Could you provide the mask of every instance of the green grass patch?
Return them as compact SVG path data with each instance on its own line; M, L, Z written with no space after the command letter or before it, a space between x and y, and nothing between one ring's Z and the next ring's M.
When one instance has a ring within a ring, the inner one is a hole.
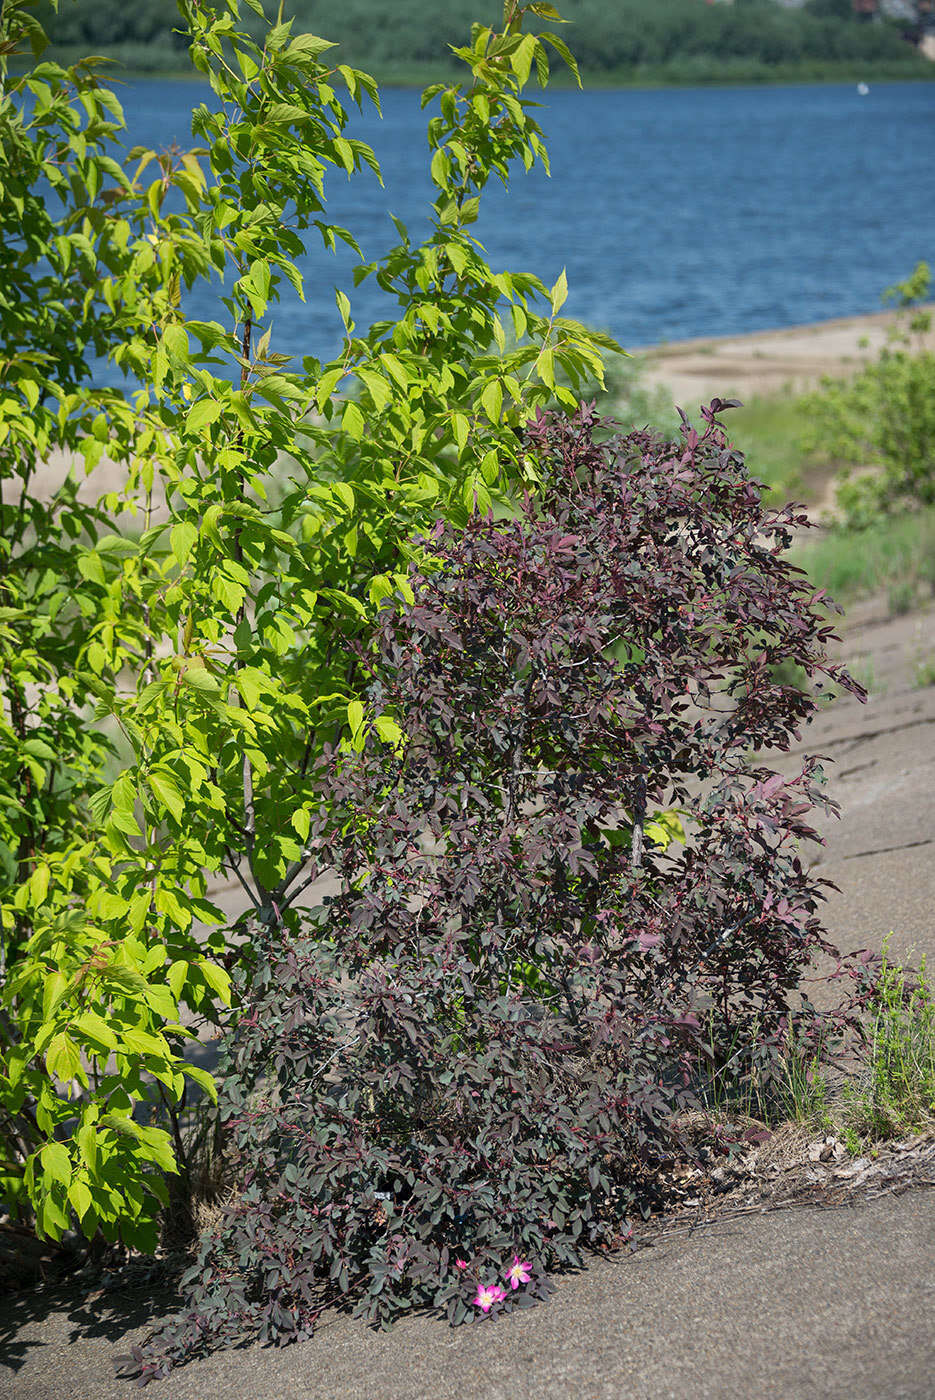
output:
M914 597L923 596L935 586L935 512L935 507L882 520L866 529L858 531L833 528L802 543L796 550L797 561L809 574L817 586L826 588L837 601L845 604L876 593L893 593L894 611L902 611L903 591L912 587Z
M749 1121L762 1123L773 1128L792 1122L823 1128L829 1126L828 1088L820 1055L812 1045L806 1051L791 1045L785 1053L778 1071L765 1084L750 1065L751 1043L739 1039L728 1051L719 1065L712 1058L712 1067L701 1089L701 1101L706 1114L723 1123Z
M757 396L744 403L742 408L731 411L725 418L731 437L745 454L752 475L765 483L778 504L779 498L788 499L802 494L809 471L820 464L818 458L807 454L802 445L802 421L799 398L790 393L769 396Z
M650 388L645 381L646 358L640 354L624 355L609 353L605 357L605 387L602 391L596 381L576 391L582 399L599 398L601 411L620 423L624 429L651 427L672 437L677 437L680 421L670 394L662 387Z

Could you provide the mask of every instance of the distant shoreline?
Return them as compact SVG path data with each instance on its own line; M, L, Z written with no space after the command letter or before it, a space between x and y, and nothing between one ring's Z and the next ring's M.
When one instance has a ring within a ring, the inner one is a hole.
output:
M708 77L701 73L674 74L666 70L648 69L635 74L632 70L581 70L582 90L641 90L751 88L783 86L818 86L866 83L935 83L935 62L928 62L926 68L906 72L902 66L843 64L778 65L773 69L732 73L726 71ZM182 82L206 82L204 75L191 68L135 67L121 62L121 49L103 50L91 56L85 51L47 49L40 60L61 63L64 67L90 56L105 60L105 72L116 81L148 80ZM371 73L381 88L420 89L434 82L454 82L464 76L459 69L441 69L427 62L389 68L376 65L372 68L348 58L351 64ZM555 60L549 85L555 89L574 90L578 87L567 69ZM11 73L27 72L30 64L11 65ZM529 92L539 90L531 81Z

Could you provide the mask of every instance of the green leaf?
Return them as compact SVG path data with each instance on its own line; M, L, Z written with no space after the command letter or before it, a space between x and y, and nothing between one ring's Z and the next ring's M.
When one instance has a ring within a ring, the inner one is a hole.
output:
M201 959L198 963L199 969L205 981L220 999L224 1005L229 1007L231 1003L231 979L225 969L205 959Z
M567 277L565 268L563 268L559 277L551 290L551 306L553 315L557 313L565 303L568 293L568 288Z
M374 726L382 741L395 747L399 745L403 738L403 733L397 722L387 715L381 715L376 718Z
M217 1104L218 1099L216 1082L209 1072L198 1066L186 1063L181 1071L201 1087L214 1104Z
M176 1020L178 1016L178 1006L168 987L158 983L149 983L146 988L145 997L146 1003L162 1022L171 1022Z
M137 1027L124 1027L121 1033L119 1050L124 1054L128 1049L135 1053L160 1059L165 1058L168 1046L161 1036L156 1036L149 1032Z
M90 1041L94 1046L109 1052L117 1050L119 1046L118 1038L109 1024L96 1012L90 1009L86 1009L71 1023L75 1033L84 1039Z
M540 37L550 43L559 54L572 73L579 87L581 87L581 81L577 62L565 42L557 35L551 32L544 32Z
M342 481L331 482L330 489L333 497L337 499L349 514L353 514L356 508L357 500L353 487L350 483Z
M336 303L344 325L348 329L352 326L350 301L347 296L343 291L336 289L335 294Z
M147 889L134 896L130 904L128 921L131 931L137 934L141 932L145 924L151 908L151 892Z
M180 325L174 324L166 327L163 337L163 341L170 365L180 366L188 363L190 354L189 339L184 327Z
M319 411L324 411L325 404L329 401L336 386L346 373L342 367L330 370L323 374L315 390L315 398Z
M99 974L102 982L115 987L123 994L138 998L145 995L148 985L145 979L137 969L115 963L111 963L104 967Z
M45 862L40 862L35 867L29 881L29 888L30 902L33 907L39 907L45 900L48 892L50 880L50 868Z
M465 414L458 412L453 412L451 416L452 433L458 448L459 454L463 452L467 443L470 430L470 422Z
M103 586L107 584L101 560L97 552L89 551L79 555L77 559L77 567L82 576L91 582L97 583Z
M191 658L179 668L179 680L186 686L205 694L219 694L221 688L218 679L196 658Z
M189 434L194 435L202 433L205 428L217 421L222 411L221 404L215 399L201 399L192 404L186 418L186 430Z
M68 987L68 981L62 972L54 971L47 976L44 983L43 996L43 1020L50 1021L64 998Z
M537 44L536 36L528 33L521 40L518 46L510 55L510 63L522 88L528 80Z
M481 402L490 421L495 424L499 422L502 405L502 389L499 380L491 380L484 388L481 393Z
M360 367L355 372L368 389L378 411L382 411L392 399L392 390L385 379L371 369Z
M117 918L121 918L127 914L129 907L125 899L113 892L101 890L93 901L93 906L98 916L107 921Z
M50 1180L68 1184L71 1178L71 1164L70 1157L67 1147L63 1143L53 1142L46 1144L39 1153L43 1172Z
M462 489L462 498L465 508L472 513L476 510L480 514L485 514L491 509L492 500L481 475L473 472L466 480Z
M220 504L212 504L203 516L201 524L201 534L207 538L219 549L223 549L223 541L218 526L223 509Z
M355 699L348 702L347 711L348 724L351 732L352 738L356 739L361 729L364 715L364 708L362 703Z
M49 1074L55 1076L63 1083L68 1083L75 1079L81 1071L81 1061L79 1053L71 1038L63 1031L52 1038L45 1053L46 1067Z
M389 352L382 352L380 359L390 374L404 392L408 390L411 381L411 377L396 355Z
M250 712L257 709L262 691L269 688L269 679L261 672L254 668L246 667L238 671L235 678L235 683L244 705Z
M345 405L342 417L342 429L357 441L361 441L364 433L364 419L360 409L354 401L349 400Z
M181 568L185 565L198 538L198 530L195 525L188 521L184 521L172 527L170 531L170 548Z
M645 825L645 835L664 850L674 841L685 843L686 835L677 807L655 812L652 817Z
M32 755L38 758L52 761L56 760L57 756L55 752L48 743L41 739L33 738L25 741L22 746L24 752Z
M303 34L296 37L285 49L283 56L288 59L294 59L300 56L306 56L315 57L329 49L336 47L335 43L324 40L312 34Z
M189 975L189 963L184 960L177 960L171 964L166 973L167 982L176 1001L181 998L182 991Z
M79 1218L83 1218L92 1207L92 1196L86 1182L79 1178L75 1178L68 1186L68 1200L74 1208Z
M176 821L181 822L184 809L183 799L173 777L164 770L153 770L148 776L148 785L159 803L169 811Z
M75 1134L75 1142L78 1149L79 1158L91 1169L92 1173L97 1173L100 1157L96 1124L92 1121L86 1121L77 1130Z
M394 593L395 587L391 579L385 574L375 575L369 586L369 595L372 603L378 605L386 598Z
M446 192L451 188L450 169L450 161L444 149L440 147L435 152L430 165L430 175L432 180L442 191Z
M342 164L349 174L353 174L355 167L355 162L353 150L349 141L342 137L336 137L333 142L333 148L340 163Z

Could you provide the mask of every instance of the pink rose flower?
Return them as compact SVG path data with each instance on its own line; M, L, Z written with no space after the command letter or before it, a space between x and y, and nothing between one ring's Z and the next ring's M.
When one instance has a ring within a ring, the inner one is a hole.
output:
M506 1296L504 1289L496 1284L478 1285L477 1295L473 1301L475 1306L480 1308L485 1314L489 1312L494 1303L498 1302Z
M523 1284L530 1283L532 1276L532 1267L530 1262L520 1260L518 1256L514 1254L514 1262L506 1272L505 1279L511 1289L516 1290Z

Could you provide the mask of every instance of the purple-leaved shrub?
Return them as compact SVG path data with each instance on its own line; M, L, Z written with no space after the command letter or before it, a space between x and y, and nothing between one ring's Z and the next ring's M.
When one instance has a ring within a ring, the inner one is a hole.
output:
M384 717L356 753L348 745L321 761L321 804L310 833L314 877L331 876L335 892L318 907L257 931L254 968L231 1039L224 1104L239 1190L187 1277L183 1313L124 1365L144 1381L199 1350L251 1336L279 1342L309 1336L322 1307L337 1301L380 1325L426 1305L455 1322L545 1297L549 1274L619 1240L693 1104L706 1052L763 1082L803 1013L802 977L824 940L817 913L824 893L801 859L812 807L827 806L815 760L783 779L759 755L787 748L817 705L812 692L775 682L782 662L861 692L827 657L829 603L785 557L798 509L768 510L718 421L714 401L700 434L685 421L679 444L640 431L616 438L587 406L572 416L544 414L527 427L524 449L540 485L513 519L473 518L461 532L440 525L427 545L433 564L412 578L415 603L385 608L369 657L374 714Z

